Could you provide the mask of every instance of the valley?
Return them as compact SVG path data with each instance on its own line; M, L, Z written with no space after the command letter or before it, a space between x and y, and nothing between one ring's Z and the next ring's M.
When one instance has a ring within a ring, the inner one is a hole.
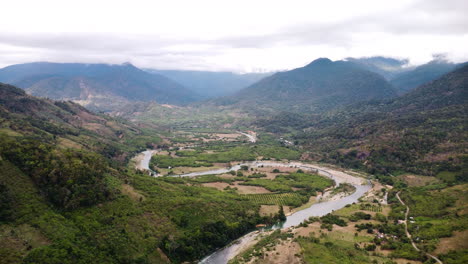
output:
M269 206L271 203L281 207L280 211L286 211L285 222L274 223L271 229L286 228L297 225L313 216L322 216L348 204L354 203L365 193L369 190L370 185L365 183L365 179L331 169L309 164L294 162L264 161L256 161L247 163L240 163L234 166L223 169L217 169L178 175L172 175L172 177L196 177L194 182L200 183L204 186L217 188L216 183L225 183L227 186L221 190L228 190L231 188L242 194L260 194L265 193L261 190L252 190L247 193L241 190L242 186L227 187L234 182L228 182L223 181L231 178L235 175L240 175L255 178L258 176L261 178L268 177L273 182L282 176L285 171L303 170L327 177L333 180L333 185L348 184L354 184L355 191L350 195L347 192L343 197L339 197L330 190L320 189L322 194L314 198L320 202L312 205L308 204L304 209L292 212L289 206L297 207L285 200L268 199L267 205L260 201L260 214L263 206ZM259 231L255 231L240 238L230 246L220 250L203 259L200 263L226 263L236 255L231 252L239 253L240 249L244 248L260 235ZM149 170L147 159L159 151L155 151L146 151L142 153L145 157L137 167ZM315 186L309 182L302 183L295 177L294 186ZM274 175L268 176L260 173L269 171L279 171ZM255 143L254 137L249 134L243 133L239 133L248 136L251 143ZM198 177L204 175L220 175L217 177ZM311 178L317 176L305 174L301 172L305 177ZM299 172L288 174L291 176L297 175ZM229 178L229 172L235 172ZM313 196L305 198L310 200ZM249 169L254 173L248 173ZM217 182L217 180L222 180L221 182Z
M92 1L23 0L2 2L0 20L0 264L468 264L468 30L468 0L343 1L286 1L144 0Z
M81 98L59 97L76 102L36 97L12 85L0 84L0 164L1 168L0 187L2 198L0 205L0 257L7 263L386 263L464 263L467 256L466 233L467 227L466 118L468 66L450 65L454 70L401 95L386 78L398 75L381 75L353 62L318 59L302 68L274 74L231 95L187 104L187 97L178 104L151 102L128 98L103 112L94 112L82 106ZM150 83L151 78L127 64L128 71ZM109 66L97 65L103 71Z

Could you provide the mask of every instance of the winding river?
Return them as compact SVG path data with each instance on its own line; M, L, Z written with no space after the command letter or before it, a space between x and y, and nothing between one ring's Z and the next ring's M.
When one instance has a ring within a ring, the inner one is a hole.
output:
M185 177L192 177L213 174L220 174L232 171L239 170L241 166L246 165L252 167L291 167L307 171L311 171L334 180L336 185L343 183L347 183L351 184L356 188L355 192L350 195L342 197L338 199L327 201L320 201L307 208L287 216L286 222L270 227L273 229L286 228L295 226L312 216L322 216L334 211L342 208L347 205L355 202L368 191L371 187L370 183L362 178L340 171L326 167L298 162L285 162L263 161L253 161L239 164L229 168L224 168L184 174L176 176ZM260 233L259 231L254 231L245 235L223 248L218 250L201 260L199 264L224 264L234 257L244 245L249 243L255 239ZM145 155L139 166L149 170L149 161L153 153L152 151L146 151L142 153Z

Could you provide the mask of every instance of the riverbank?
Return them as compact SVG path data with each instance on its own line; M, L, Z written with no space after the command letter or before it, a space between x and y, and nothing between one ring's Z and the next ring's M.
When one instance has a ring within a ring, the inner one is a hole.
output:
M263 161L255 161L238 164L229 168L215 169L178 175L180 177L193 177L212 174L220 174L239 170L241 166L260 167L285 167L310 171L329 178L335 181L335 187L342 183L347 183L352 185L356 188L355 192L349 195L336 197L330 200L315 203L308 207L289 215L284 223L271 227L271 229L279 229L286 228L298 225L312 216L322 216L339 209L358 200L362 196L371 188L370 184L364 178L355 176L339 170L320 165L297 162ZM241 237L229 245L217 251L203 259L200 263L207 264L224 264L254 243L261 232L254 231ZM148 168L151 157L154 152L148 150L142 153L144 158L140 158L139 168Z

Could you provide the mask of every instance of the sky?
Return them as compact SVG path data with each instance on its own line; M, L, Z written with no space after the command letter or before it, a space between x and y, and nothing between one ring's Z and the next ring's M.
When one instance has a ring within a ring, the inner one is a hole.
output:
M78 0L1 0L0 33L0 67L14 64L38 61L64 62L103 63L119 64L129 62L141 68L249 72L277 71L301 67L320 57L326 57L335 60L351 57L385 56L410 60L410 65L418 65L430 61L434 54L443 54L450 60L456 62L468 61L468 1L464 0L351 0L307 0L303 1L247 0L192 0L188 1L172 0Z

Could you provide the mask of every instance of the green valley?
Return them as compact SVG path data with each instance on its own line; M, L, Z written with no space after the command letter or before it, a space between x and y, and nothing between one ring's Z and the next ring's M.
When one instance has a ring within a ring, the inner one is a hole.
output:
M100 79L93 89L114 81L114 71L119 72L121 86L112 86L117 94L126 96L125 102L115 104L101 112L94 112L82 106L88 104L68 96L52 98L75 100L65 101L36 97L10 84L0 84L0 263L330 263L436 263L459 264L467 261L467 164L466 145L468 66L464 64L427 65L411 70L403 68L404 61L380 58L338 60L318 59L302 68L276 73L230 95L184 105L196 97L183 96L184 89L173 83L174 91L160 95L168 97L173 92L184 98L162 100L158 102L138 98L158 88L165 90L173 81L158 81L130 65L120 66L51 65L45 64L7 68L0 73L20 79L28 92L46 90L45 95L74 90L75 74ZM71 78L64 87L50 80L49 71L62 73L60 78ZM121 87L144 85L133 91L139 96L133 97ZM92 100L93 110L100 110L98 101ZM37 71L48 76L26 77ZM391 80L401 80L401 86L394 86ZM409 91L402 95L396 88Z

